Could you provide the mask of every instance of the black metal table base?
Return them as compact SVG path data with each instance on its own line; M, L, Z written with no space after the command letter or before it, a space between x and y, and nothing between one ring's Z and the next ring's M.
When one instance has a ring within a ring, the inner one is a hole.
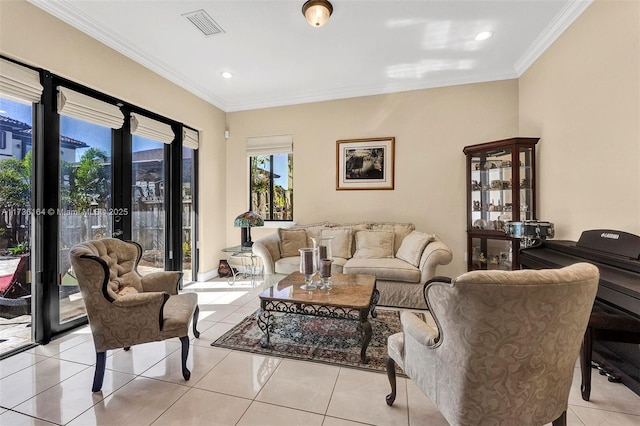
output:
M370 313L373 318L378 317L374 310L379 299L379 291L375 288L372 298L370 306L363 309L336 307L329 306L278 301L262 300L260 309L256 315L257 324L265 336L260 343L263 348L270 346L270 328L273 324L270 321L274 312L283 313L290 313L329 318L345 319L358 321L358 329L361 333L361 362L364 364L368 363L369 359L366 355L366 351L371 340L372 336L372 326L368 319Z

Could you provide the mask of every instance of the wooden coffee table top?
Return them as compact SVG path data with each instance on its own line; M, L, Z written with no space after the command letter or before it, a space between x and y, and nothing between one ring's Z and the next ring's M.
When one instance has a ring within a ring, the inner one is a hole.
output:
M259 294L260 300L279 301L294 303L319 305L361 309L366 309L370 307L376 282L375 276L371 275L336 273L332 275L332 290L303 290L299 287L305 283L304 276L298 272L294 272L283 279L277 284Z

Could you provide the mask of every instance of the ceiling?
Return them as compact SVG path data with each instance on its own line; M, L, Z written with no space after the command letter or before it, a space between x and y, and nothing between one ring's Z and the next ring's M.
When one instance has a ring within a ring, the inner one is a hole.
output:
M221 109L228 112L470 83L518 78L589 5L593 0L440 0L386 1L332 0L334 11L328 23L320 28L311 27L300 12L304 1L192 0L57 0L28 0L32 3ZM218 26L221 32L206 36L184 15L203 10ZM474 36L483 31L493 31L493 37L477 42ZM231 71L233 78L226 79L220 74Z

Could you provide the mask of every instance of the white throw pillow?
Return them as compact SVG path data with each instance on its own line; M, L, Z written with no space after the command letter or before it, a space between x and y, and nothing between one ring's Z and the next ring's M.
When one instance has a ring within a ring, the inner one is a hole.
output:
M409 263L416 267L419 267L419 263L423 252L428 243L434 240L435 236L432 234L427 234L417 231L413 231L403 239L396 255L396 257Z
M348 229L326 228L328 229L322 229L321 234L322 237L334 237L331 243L332 256L347 259L351 258L352 238L352 230Z
M394 257L394 232L380 231L361 230L356 232L355 238L356 242L356 250L353 257L364 259L368 258L377 259Z

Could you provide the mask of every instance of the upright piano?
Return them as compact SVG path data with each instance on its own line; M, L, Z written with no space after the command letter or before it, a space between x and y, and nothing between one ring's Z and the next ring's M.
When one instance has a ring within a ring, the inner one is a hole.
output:
M542 241L531 247L520 250L520 268L527 269L559 268L578 262L588 262L598 266L600 273L600 279L595 304L601 304L610 310L614 310L619 317L626 318L636 323L640 318L640 236L613 230L592 230L583 232L578 242L557 240ZM640 395L640 344L602 340L593 342L593 360L601 366L607 366L602 371L607 373L611 379L619 379L636 394Z

